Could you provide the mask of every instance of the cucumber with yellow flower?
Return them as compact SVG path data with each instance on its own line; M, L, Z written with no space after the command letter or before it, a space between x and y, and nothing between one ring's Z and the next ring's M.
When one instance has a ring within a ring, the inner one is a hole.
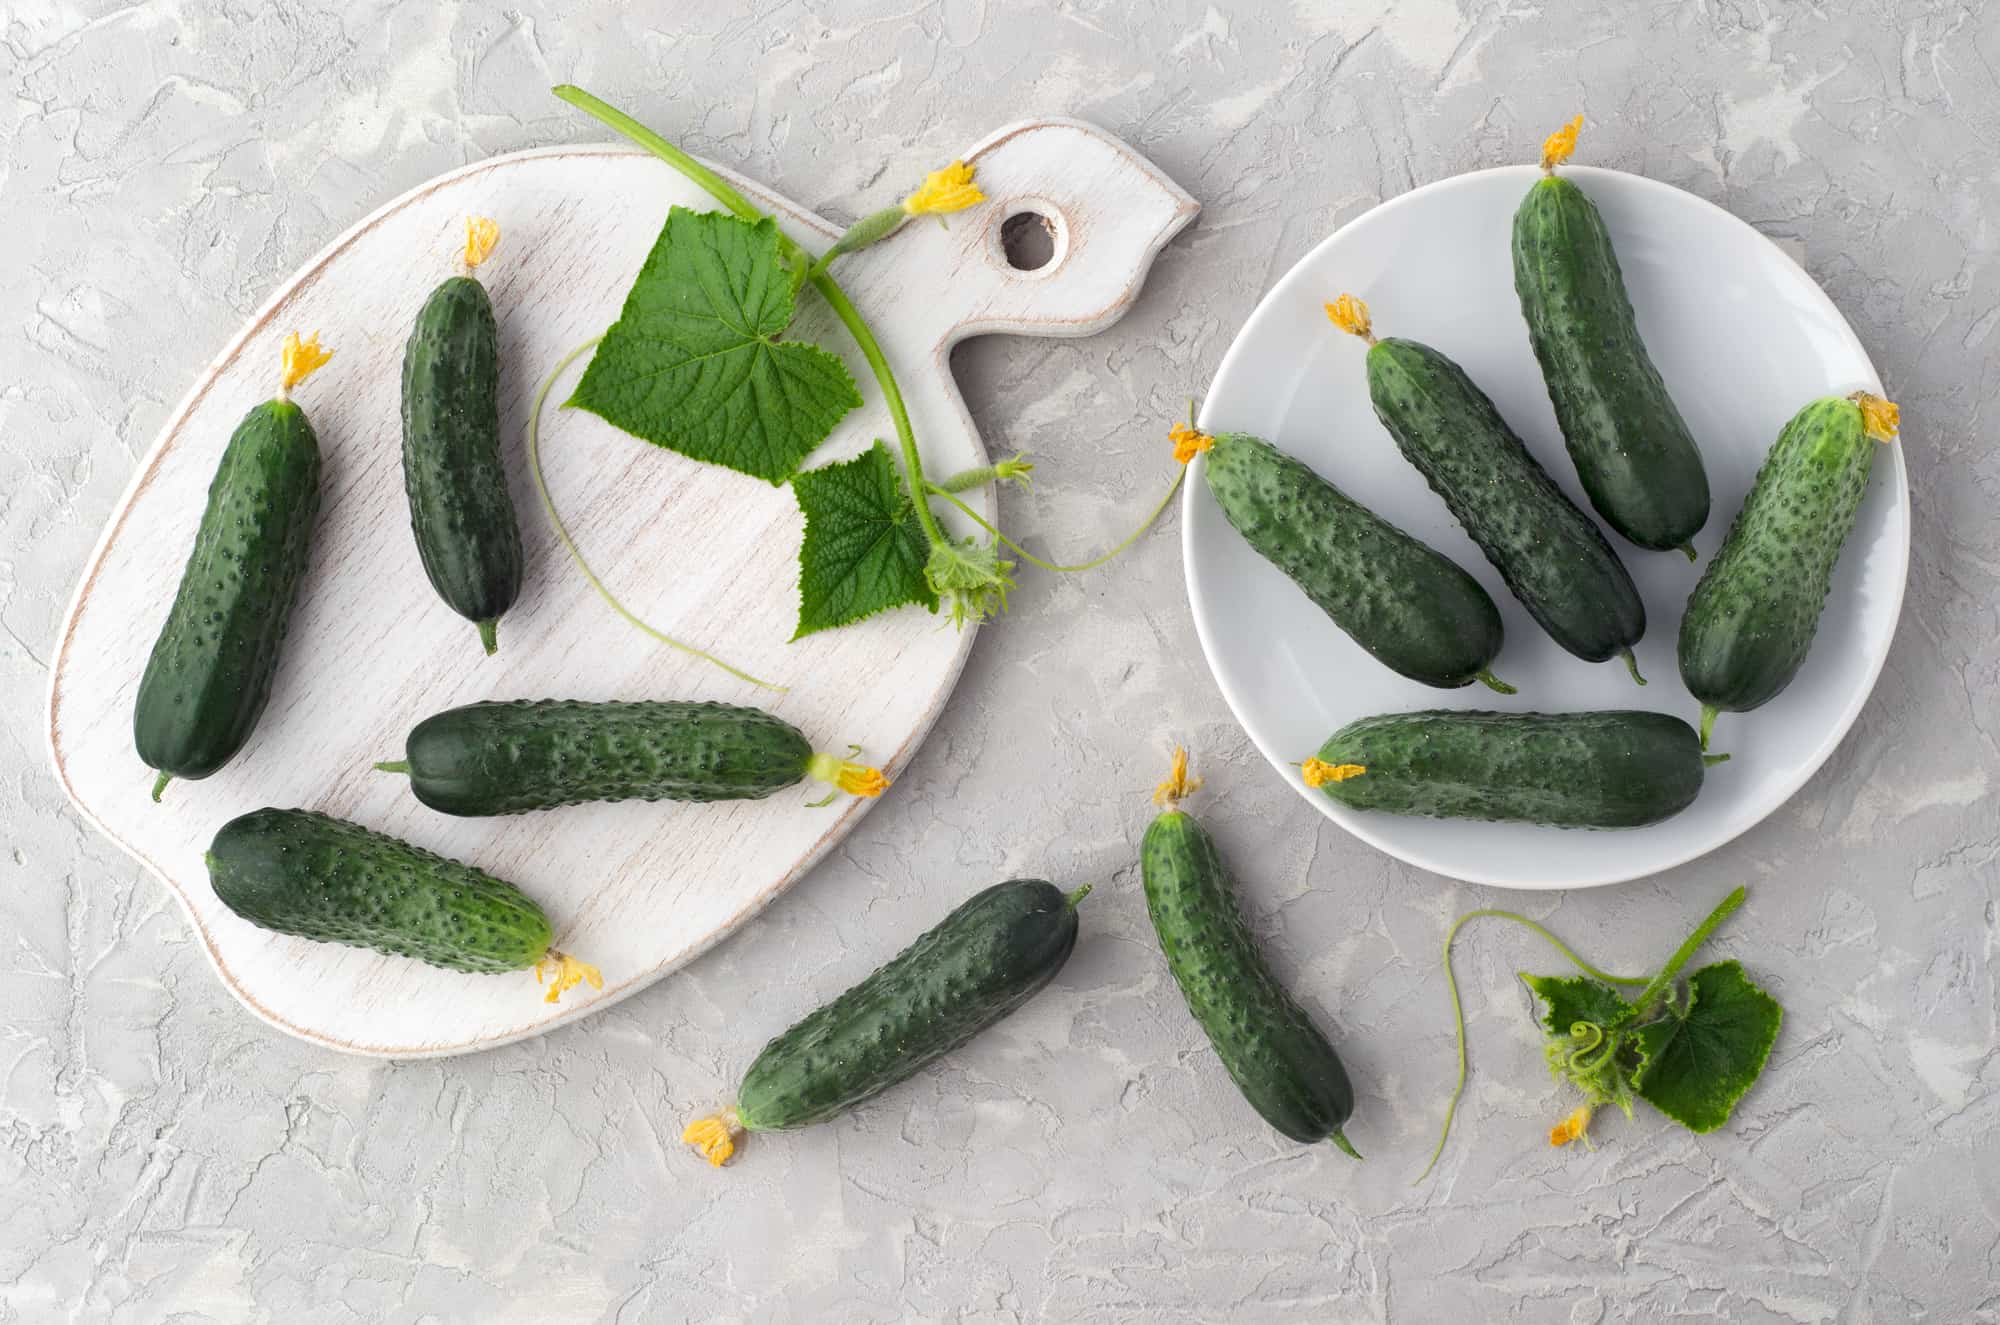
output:
M1519 303L1560 429L1583 486L1595 510L1626 539L1648 550L1681 549L1693 560L1691 540L1707 521L1711 493L1698 446L1642 340L1611 239L1597 208L1578 186L1555 172L1572 155L1583 119L1580 115L1545 141L1541 158L1542 178L1532 185L1513 218L1512 239L1514 279Z
M1378 661L1410 679L1439 688L1457 688L1477 680L1502 694L1514 692L1489 669L1503 642L1503 625L1492 599L1474 577L1429 546L1380 518L1300 461L1260 438L1237 432L1200 433L1190 424L1171 429L1175 457L1185 465L1204 454L1204 479L1223 514L1254 550L1286 574L1330 619Z
M319 504L321 461L317 438L304 411L289 394L331 357L314 336L302 341L295 331L283 343L279 392L247 413L224 448L177 592L140 681L134 711L134 744L141 759L158 774L151 793L156 802L172 778L201 779L217 772L244 747L266 706L308 552Z
M475 624L487 655L497 651L497 621L517 599L522 583L522 543L500 450L497 393L499 366L497 327L491 300L475 273L496 246L500 232L492 219L468 217L461 272L437 285L423 305L406 345L402 374L402 461L413 535L427 576L444 603Z
M1458 364L1431 346L1410 339L1375 336L1368 304L1349 293L1324 307L1333 325L1367 342L1365 377L1374 411L1401 453L1422 475L1537 623L1566 651L1593 664L1621 655L1635 682L1644 685L1631 649L1646 631L1646 609L1628 572L1596 525L1553 482L1487 396Z
M745 1074L732 1107L688 1124L682 1138L717 1167L728 1161L744 1133L793 1129L826 1120L900 1082L1017 1009L1054 978L1070 956L1078 935L1078 905L1090 891L1089 885L1067 892L1044 880L1022 879L997 884L974 895L879 970L769 1042Z
M1700 793L1707 767L1729 757L1703 754L1696 732L1683 719L1662 713L1626 710L1556 714L1433 710L1364 717L1339 729L1301 769L1306 783L1347 808L1407 815L1523 822L1570 828L1630 828L1658 822L1683 811Z
M1176 750L1169 777L1156 788L1153 799L1163 808L1148 827L1141 846L1141 867L1148 912L1170 969L1190 1010L1245 1099L1271 1126L1289 1138L1307 1144L1329 1141L1351 1157L1361 1158L1342 1131L1355 1106L1352 1086L1332 1044L1269 970L1236 904L1233 885L1212 839L1199 822L1179 807L1202 783L1189 775L1185 750Z
M440 712L418 723L405 738L405 759L375 764L380 771L408 774L415 796L432 809L458 816L504 815L598 801L666 799L695 802L760 799L810 778L848 794L877 798L890 784L879 769L819 750L793 725L760 709L709 702L677 701L596 702L545 700L479 702Z
M477 869L358 825L306 810L265 808L237 817L217 832L205 859L216 895L233 913L262 928L311 940L361 947L455 971L486 974L534 970L538 983L549 982L548 1003L582 981L601 989L598 969L554 948L551 924L540 907L516 886Z
M1701 703L1700 738L1705 748L1719 711L1745 712L1768 702L1790 685L1810 650L1835 569L1865 493L1877 445L1894 441L1899 427L1898 406L1866 391L1812 400L1787 423L1771 449L1722 546L1693 591L1682 620L1678 642L1679 668L1691 694Z

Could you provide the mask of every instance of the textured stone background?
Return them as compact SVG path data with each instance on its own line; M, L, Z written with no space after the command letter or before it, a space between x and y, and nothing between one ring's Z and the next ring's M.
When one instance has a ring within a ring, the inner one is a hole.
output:
M1370 1L1337 4L1019 3L668 5L257 0L0 5L0 715L0 1320L367 1321L978 1319L2000 1321L2000 1087L1993 958L2000 941L2000 837L1988 786L2000 723L2000 469L1988 442L2000 305L2000 11L1953 3ZM1724 204L1802 260L1856 325L1903 410L1917 505L1909 602L1875 701L1826 769L1764 826L1694 867L1611 891L1523 898L1447 884L1360 847L1295 799L1239 735L1198 657L1171 536L1083 579L1026 578L1010 619L985 635L947 715L892 797L816 874L694 968L576 1028L480 1057L407 1067L336 1057L268 1032L224 994L165 892L77 821L44 769L44 665L74 578L133 467L188 382L276 282L352 220L416 182L487 153L601 135L544 89L579 80L681 140L837 217L880 204L886 184L1029 112L1080 114L1133 141L1206 204L1122 325L1092 341L974 343L957 367L992 449L1031 445L1044 466L1007 518L1031 544L1082 550L1121 528L1159 479L1158 423L1201 387L1263 289L1329 229L1410 186L1523 156L1573 108L1591 115L1590 160L1656 176ZM1552 1152L1541 1138L1558 1110L1513 972L1546 959L1513 930L1470 931L1464 951L1476 1068L1453 1148L1428 1186L1408 1186L1436 1128L1452 1061L1436 949L1447 918L1472 905L1523 904L1611 966L1643 965L1739 880L1754 894L1716 949L1747 956L1789 1009L1770 1072L1725 1133L1697 1140L1651 1116L1604 1122L1597 1152ZM826 1128L759 1142L719 1175L678 1147L681 1120L721 1096L765 1036L871 967L970 888L1016 872L1101 881L1078 953L1051 991L946 1065ZM1132 857L1164 745L1177 736L1204 752L1206 807L1278 967L1335 1032L1363 1094L1352 1133L1369 1163L1282 1142L1250 1116L1181 1007L1148 932Z

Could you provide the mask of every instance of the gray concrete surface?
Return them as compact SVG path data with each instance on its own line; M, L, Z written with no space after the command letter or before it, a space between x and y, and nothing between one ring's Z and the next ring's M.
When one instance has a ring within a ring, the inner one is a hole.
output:
M2000 465L1991 448L2000 308L2000 11L1967 3L1363 1L1341 5L1053 3L486 4L15 0L0 9L0 807L0 1321L1109 1320L1955 1322L2000 1320L2000 1058L1995 1052L2000 836L1990 784L2000 726ZM804 884L697 966L579 1027L486 1056L404 1067L338 1057L277 1036L220 988L166 893L70 814L44 766L44 666L73 580L136 461L193 375L279 279L354 218L428 176L496 151L602 136L544 90L570 78L832 216L877 206L896 177L1025 112L1083 115L1136 143L1206 204L1120 327L1082 343L977 342L956 365L990 445L1036 450L1038 486L1006 512L1031 545L1086 550L1123 526L1160 479L1159 421L1201 388L1261 291L1331 227L1414 185L1520 156L1574 108L1591 115L1590 160L1648 173L1722 203L1798 256L1854 322L1904 409L1916 507L1910 597L1877 697L1824 772L1764 826L1699 864L1611 891L1524 898L1447 884L1360 847L1297 801L1238 734L1197 653L1173 532L1088 578L1026 577L1010 618L985 635L949 712L890 800ZM1651 1115L1601 1124L1595 1153L1550 1151L1542 1136L1563 1104L1544 1073L1515 971L1547 960L1516 931L1470 931L1461 959L1474 1026L1474 1075L1453 1148L1429 1185L1412 1188L1452 1072L1437 946L1448 917L1470 906L1520 903L1610 965L1642 966L1739 880L1753 899L1715 948L1744 957L1788 1006L1772 1068L1725 1133L1694 1139ZM972 887L1018 872L1103 881L1073 964L1021 1015L913 1083L815 1132L759 1141L719 1175L679 1148L680 1122L725 1091L764 1037L874 964ZM1165 743L1196 746L1213 790L1205 805L1278 967L1336 1033L1362 1093L1352 1135L1369 1162L1284 1143L1250 1117L1182 1008L1148 932L1132 856Z

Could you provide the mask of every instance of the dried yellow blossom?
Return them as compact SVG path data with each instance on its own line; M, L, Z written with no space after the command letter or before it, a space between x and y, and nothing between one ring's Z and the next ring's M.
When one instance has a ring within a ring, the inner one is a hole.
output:
M1552 172L1556 166L1568 160L1574 151L1584 118L1582 114L1578 114L1564 126L1547 137L1542 147L1541 168L1546 172Z

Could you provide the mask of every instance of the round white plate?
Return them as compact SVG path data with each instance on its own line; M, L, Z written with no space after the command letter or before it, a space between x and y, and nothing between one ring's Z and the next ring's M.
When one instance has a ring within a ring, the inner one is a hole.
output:
M1342 724L1369 714L1441 707L1544 711L1645 707L1696 719L1698 707L1678 678L1674 641L1685 600L1727 531L1767 449L1788 417L1815 396L1882 387L1864 349L1836 308L1805 272L1751 227L1708 202L1659 182L1604 169L1564 168L1597 205L1613 238L1645 343L1702 448L1714 499L1708 524L1695 541L1701 564L1610 539L1643 593L1650 623L1636 653L1650 686L1636 688L1618 660L1589 665L1564 652L1533 622L1378 423L1367 396L1363 343L1333 328L1321 306L1345 290L1369 301L1377 333L1426 341L1464 366L1572 499L1589 511L1554 418L1511 283L1510 219L1538 171L1521 165L1453 177L1392 200L1347 224L1304 257L1260 303L1225 357L1198 419L1204 431L1243 430L1275 442L1385 518L1441 551L1479 578L1502 610L1507 639L1493 669L1521 692L1506 698L1478 685L1441 691L1404 679L1368 656L1229 527L1196 467L1185 492L1183 557L1193 615L1205 654L1226 700L1261 752L1315 807L1358 837L1413 865L1466 881L1529 889L1585 887L1650 875L1701 856L1755 825L1790 797L1835 749L1869 695L1888 650L1903 595L1909 547L1908 479L1899 445L1882 448L1809 657L1791 687L1761 710L1719 718L1712 748L1734 757L1711 771L1699 800L1676 818L1641 830L1589 831L1355 813L1305 786L1296 767Z

